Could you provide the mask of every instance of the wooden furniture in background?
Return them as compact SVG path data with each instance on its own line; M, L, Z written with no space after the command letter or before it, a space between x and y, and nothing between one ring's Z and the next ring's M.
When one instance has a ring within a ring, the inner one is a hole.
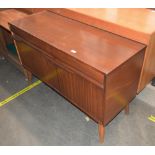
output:
M12 21L17 20L23 18L27 16L28 15L24 13L15 9L6 9L8 10L0 11L0 26L4 28L9 31L10 31L8 23Z
M16 10L18 10L22 12L24 12L28 14L32 14L40 12L48 9L49 8L16 8Z
M133 9L111 8L77 8L59 9L55 9L53 8L49 10L60 15L61 15L90 25L99 28L116 34L139 42L144 44L147 45L144 61L137 92L138 94L155 76L155 21L155 11L150 9L145 9L143 8L139 9L131 8Z
M24 71L23 67L22 67L17 54L16 49L14 45L13 39L10 31L8 23L12 21L20 19L25 17L28 16L27 14L19 11L15 9L9 9L1 11L0 12L0 40L1 56L3 56L9 61L12 63L19 69L23 72L24 72Z
M37 13L42 11L46 9L40 8L18 8L16 9L4 9L0 10L0 56L4 56L6 59L12 63L19 69L24 73L27 79L30 79L29 74L25 73L25 71L21 64L14 45L11 33L9 27L8 23L12 21L18 20L19 19L24 18L31 14Z
M128 103L135 97L143 61L145 46L141 44L119 36L70 19L55 14L48 11L46 11L11 23L10 27L13 33L13 36L15 40L17 49L19 55L23 66L29 74L32 73L51 87L53 88L77 107L88 115L98 123L99 129L99 134L100 142L103 142L104 136L104 128L122 109L126 108L126 113L128 110Z

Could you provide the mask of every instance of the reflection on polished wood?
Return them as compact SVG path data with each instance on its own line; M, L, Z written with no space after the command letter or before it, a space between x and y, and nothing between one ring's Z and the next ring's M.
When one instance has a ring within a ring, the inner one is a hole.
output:
M53 7L50 11L73 19L90 25L119 35L139 42L147 45L146 51L144 59L143 66L141 74L138 88L137 92L139 93L150 81L154 76L155 78L155 60L154 62L155 56L155 21L154 23L155 16L155 12L154 10L141 8L141 9L134 8L130 9L124 8L78 8L58 9L55 9Z
M22 64L26 70L31 72L50 86L67 99L73 104L92 118L99 124L99 132L100 142L103 142L104 134L104 127L123 109L128 105L131 100L135 97L144 55L145 46L141 44L101 30L92 27L55 14L48 11L46 11L29 17L16 21L10 23L10 27L13 33L13 36L15 40Z

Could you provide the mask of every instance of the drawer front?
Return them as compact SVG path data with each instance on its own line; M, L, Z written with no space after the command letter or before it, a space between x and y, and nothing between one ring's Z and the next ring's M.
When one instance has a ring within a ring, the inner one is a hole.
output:
M58 68L58 76L60 87L60 93L83 111L93 118L95 120L98 122L103 120L103 115L104 97L104 90L101 88L95 85L91 82L76 74L72 72L70 72L60 68Z
M88 65L83 63L71 56L53 47L51 47L51 50L49 50L45 51L50 54L52 53L52 55L55 59L55 61L57 64L61 64L63 68L64 65L66 69L67 68L78 74L84 78L92 82L96 85L102 88L104 88L104 75L105 74L101 73L92 67Z
M21 61L24 67L30 71L35 75L41 79L43 81L53 87L57 89L58 89L57 71L56 66L51 62L45 59L45 58L39 51L23 42L18 40L16 43L19 53Z

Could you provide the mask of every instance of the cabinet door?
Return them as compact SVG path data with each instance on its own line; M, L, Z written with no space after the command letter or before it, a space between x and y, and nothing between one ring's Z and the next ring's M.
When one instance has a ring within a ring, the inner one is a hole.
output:
M22 41L16 41L16 43L20 57L22 63L24 67L30 71L40 79L49 85L57 89L58 89L58 85L57 72L55 65L46 58L45 57L39 50L37 50L29 45L28 45Z
M89 81L85 79L79 75L75 73L69 71L63 70L65 69L58 68L58 76L60 87L60 93L64 96L83 111L89 115L97 121L102 121L103 119L103 111L104 99L103 101L104 95L104 90L99 87L95 85Z

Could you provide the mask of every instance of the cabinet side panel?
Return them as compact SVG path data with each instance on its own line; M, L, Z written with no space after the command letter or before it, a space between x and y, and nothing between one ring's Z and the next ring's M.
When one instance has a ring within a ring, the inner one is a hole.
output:
M107 76L106 84L106 88L105 109L105 118L104 123L105 125L110 121L133 99L136 95L136 93L140 76L144 55L144 51L142 51L140 52L132 58L123 64Z
M141 74L140 80L137 92L138 93L143 89L144 89L147 84L155 77L155 34L154 32L151 36L151 38L148 46L146 50L145 55L143 67Z

